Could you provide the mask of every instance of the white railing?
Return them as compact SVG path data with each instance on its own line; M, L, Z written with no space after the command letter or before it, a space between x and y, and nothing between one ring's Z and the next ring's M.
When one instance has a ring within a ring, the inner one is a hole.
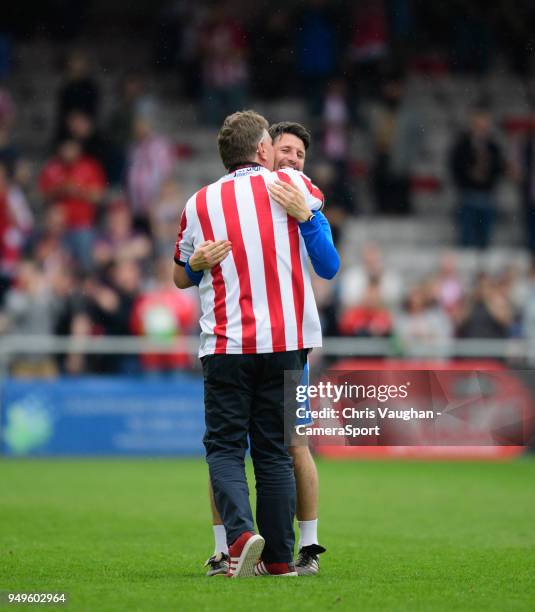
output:
M435 347L423 344L412 343L408 350L389 339L372 338L328 337L323 339L323 348L316 350L325 356L357 356L462 357L524 359L534 353L535 347L525 340L519 339L456 339L443 346ZM99 354L134 354L186 352L193 355L197 352L199 341L197 336L182 337L176 340L157 340L134 336L127 337L117 336L87 337L36 335L2 335L0 339L0 358L9 361L18 354L49 354L72 353Z

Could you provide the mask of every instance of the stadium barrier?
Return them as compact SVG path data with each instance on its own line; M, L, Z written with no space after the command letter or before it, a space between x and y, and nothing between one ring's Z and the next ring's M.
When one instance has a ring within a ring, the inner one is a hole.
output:
M323 339L323 347L314 352L324 356L398 356L439 357L443 358L458 357L490 358L527 360L535 356L535 345L524 339L453 339L441 347L431 346L426 344L412 343L408 352L394 340L385 338L328 337ZM5 335L0 337L0 365L4 366L16 355L22 353L58 354L71 351L92 354L134 354L187 352L193 355L197 352L199 341L198 336L183 336L176 340L147 338L136 336L91 336L85 337L42 335Z
M198 337L183 337L176 340L159 340L136 337L74 337L6 335L0 339L0 452L9 455L197 455L203 453L202 440L204 426L202 380L196 360L192 370L161 377L149 373L135 377L126 375L106 376L92 374L78 377L57 376L45 379L22 379L11 375L12 366L19 358L75 353L90 355L139 355L185 353L195 356L198 346ZM495 340L476 340L458 339L441 348L438 355L444 365L452 358L473 359L493 359L523 367L531 361L532 347L523 339ZM387 339L325 338L323 348L313 351L314 361L332 363L344 358L353 358L353 367L358 368L365 358L390 358L387 362L376 359L376 368L395 364L390 359L405 359L398 344ZM337 456L352 456L372 454L402 456L398 448L384 446L375 454L368 448L336 452ZM437 358L437 351L431 347L413 345L410 352L421 360ZM491 459L508 454L504 453L487 453ZM432 448L427 455L438 455ZM322 454L330 456L325 446Z

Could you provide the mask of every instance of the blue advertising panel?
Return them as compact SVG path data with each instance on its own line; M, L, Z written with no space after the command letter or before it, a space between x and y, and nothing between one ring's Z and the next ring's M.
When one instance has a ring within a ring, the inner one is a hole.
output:
M204 414L202 378L184 374L180 376L149 379L126 377L91 377L33 381L5 380L2 391L0 442L2 454L11 456L121 455L125 456L198 455L203 453Z

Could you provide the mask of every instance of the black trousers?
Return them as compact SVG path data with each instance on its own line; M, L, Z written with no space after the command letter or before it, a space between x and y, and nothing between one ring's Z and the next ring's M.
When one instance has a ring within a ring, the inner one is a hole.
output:
M254 531L254 527L244 463L249 437L256 482L257 498L256 520L259 532L267 540L262 557L265 562L288 562L292 560L295 537L293 527L296 499L293 465L285 443L284 394L284 371L296 371L296 385L306 362L307 349L267 354L210 355L202 358L204 377L206 431L204 441L215 502L226 529L229 545L244 531Z

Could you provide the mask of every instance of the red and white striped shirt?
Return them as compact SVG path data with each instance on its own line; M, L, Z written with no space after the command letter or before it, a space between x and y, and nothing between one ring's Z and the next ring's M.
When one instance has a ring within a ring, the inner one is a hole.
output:
M321 328L307 264L307 252L296 221L283 208L270 198L267 185L276 180L291 180L303 193L310 210L319 210L323 204L323 194L305 175L292 169L271 172L262 166L248 166L226 175L216 182L200 190L189 199L182 213L174 260L185 264L198 244L206 240L229 239L232 244L231 254L220 264L205 272L199 287L202 314L200 319L201 337L199 356L214 354L269 353L321 346Z

